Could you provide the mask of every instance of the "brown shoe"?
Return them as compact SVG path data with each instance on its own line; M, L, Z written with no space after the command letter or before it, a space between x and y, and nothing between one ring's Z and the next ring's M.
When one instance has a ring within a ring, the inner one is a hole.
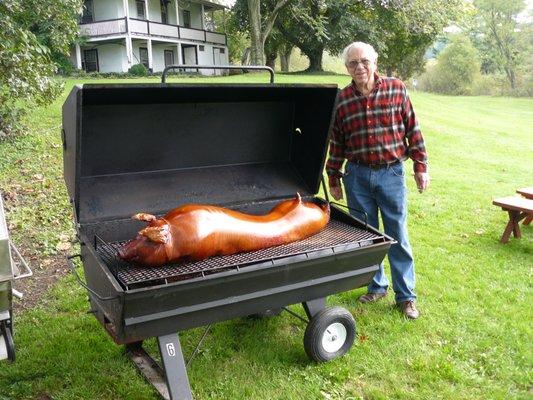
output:
M364 303L368 303L375 302L381 299L387 295L387 292L383 292L373 293L369 292L369 293L363 295L358 298L359 302Z
M416 307L415 304L414 300L410 300L406 301L397 303L397 306L404 315L406 317L410 319L417 319L419 316L419 312Z

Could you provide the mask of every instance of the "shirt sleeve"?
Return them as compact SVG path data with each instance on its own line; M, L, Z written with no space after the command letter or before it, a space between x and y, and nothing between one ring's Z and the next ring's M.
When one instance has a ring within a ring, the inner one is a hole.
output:
M340 179L343 175L340 170L343 164L345 157L344 135L342 131L339 114L337 110L332 129L329 147L329 157L326 164L326 170L329 180L329 185L332 187L340 187Z
M404 100L402 106L402 117L405 128L409 156L413 161L414 172L427 172L428 168L427 152L425 147L424 140L409 97L407 91L404 86Z

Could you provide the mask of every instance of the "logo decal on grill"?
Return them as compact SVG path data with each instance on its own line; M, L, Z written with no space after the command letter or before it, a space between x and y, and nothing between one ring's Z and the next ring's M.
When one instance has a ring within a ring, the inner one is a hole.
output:
M172 357L176 355L175 348L173 343L167 343L166 346L167 352L170 357Z

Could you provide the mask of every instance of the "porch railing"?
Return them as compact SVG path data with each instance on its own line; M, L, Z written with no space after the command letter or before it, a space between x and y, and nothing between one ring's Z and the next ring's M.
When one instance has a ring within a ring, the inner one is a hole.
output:
M183 39L214 43L222 45L227 45L226 34L191 28L187 28L176 25L169 24L165 24L157 22L131 18L126 22L126 18L107 20L80 24L80 34L86 36L92 37L126 33L127 31L138 34L163 37L175 39Z
M106 20L89 23L79 24L80 34L86 36L100 36L126 33L126 18L121 18L117 19Z

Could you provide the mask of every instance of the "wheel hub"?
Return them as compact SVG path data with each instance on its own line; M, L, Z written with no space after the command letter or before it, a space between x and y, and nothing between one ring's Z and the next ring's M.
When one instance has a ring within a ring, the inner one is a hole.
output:
M323 334L322 341L322 345L325 351L333 353L341 349L345 342L347 337L347 331L345 327L342 323L336 322L327 327Z

